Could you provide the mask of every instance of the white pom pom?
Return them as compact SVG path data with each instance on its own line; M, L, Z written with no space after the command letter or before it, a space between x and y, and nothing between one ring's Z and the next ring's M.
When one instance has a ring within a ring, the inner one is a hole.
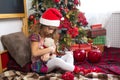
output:
M64 17L62 17L61 20L64 20Z

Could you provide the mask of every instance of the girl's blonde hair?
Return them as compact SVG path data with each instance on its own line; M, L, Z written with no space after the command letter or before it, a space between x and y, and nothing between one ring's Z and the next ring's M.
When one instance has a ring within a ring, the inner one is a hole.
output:
M50 37L51 37L55 40L55 44L59 39L59 34L56 26L55 29L53 33L53 34L50 35ZM48 26L40 24L39 27L39 33L43 38L44 36L44 30L42 30L46 27L51 27L49 26Z

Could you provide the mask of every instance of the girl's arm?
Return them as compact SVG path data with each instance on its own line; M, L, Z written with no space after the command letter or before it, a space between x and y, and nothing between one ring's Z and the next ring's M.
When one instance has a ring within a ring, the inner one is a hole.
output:
M49 53L53 52L51 53L55 52L55 47L53 46L54 47L43 48L45 49L40 49L38 45L39 45L39 42L32 42L31 45L32 56L39 56L43 55L47 53Z

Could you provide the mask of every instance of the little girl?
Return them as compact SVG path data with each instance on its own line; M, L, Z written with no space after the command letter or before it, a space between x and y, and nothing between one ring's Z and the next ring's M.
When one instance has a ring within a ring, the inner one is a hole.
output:
M56 39L56 37L54 35L56 34L57 28L60 24L60 22L62 17L61 13L56 9L54 8L50 8L46 10L43 14L40 19L40 30L38 34L33 34L30 36L31 44L32 58L31 56L32 63L31 67L33 71L37 72L38 73L45 73L50 72L56 68L61 68L62 70L74 72L78 72L79 70L79 68L75 66L74 65L73 52L71 51L67 51L64 53L66 54L61 57L54 57L49 59L49 57L52 56L47 53L49 53L55 55L56 50L56 46L55 45L45 48L43 48L45 38L50 37L54 39L55 41Z

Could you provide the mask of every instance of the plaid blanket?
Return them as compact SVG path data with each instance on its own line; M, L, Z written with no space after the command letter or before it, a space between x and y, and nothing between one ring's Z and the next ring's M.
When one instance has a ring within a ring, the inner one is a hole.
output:
M18 71L12 70L8 70L10 71L6 71L0 74L0 80L64 80L61 78L62 74L60 73L51 73L43 75L38 74L33 72L26 73ZM89 73L89 74L82 76L84 75L79 74L75 74L74 76L74 80L120 80L120 75L106 74L102 73L98 73L92 72L94 73Z

